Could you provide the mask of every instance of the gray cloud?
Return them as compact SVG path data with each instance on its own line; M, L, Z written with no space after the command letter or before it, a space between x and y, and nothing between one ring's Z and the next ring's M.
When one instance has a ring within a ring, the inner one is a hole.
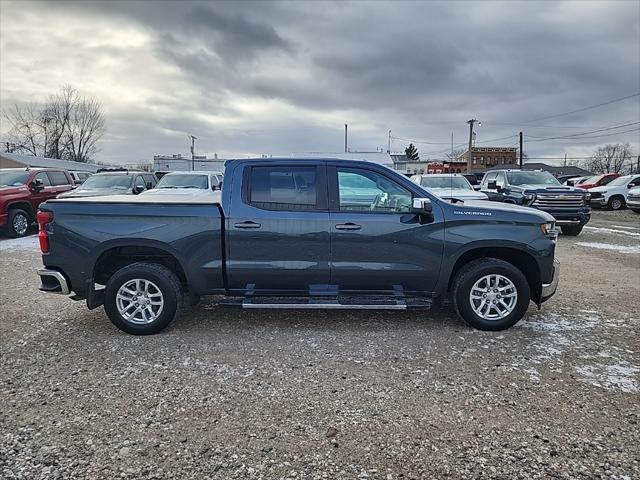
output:
M516 135L521 128L531 135L545 136L584 131L640 117L639 98L527 126L516 125L530 119L576 109L640 91L640 8L636 2L205 2L59 2L53 10L49 3L2 2L1 66L2 106L15 101L36 100L70 82L86 94L97 96L107 107L109 135L101 154L125 162L128 156L150 158L154 153L187 151L186 132L198 135L201 149L233 155L341 149L343 123L352 125L353 144L370 150L385 145L389 128L399 137L446 143L454 131L457 144L466 138L466 120L472 116L484 120L477 140ZM596 145L609 141L629 141L640 147L637 131L616 137L531 143L529 155L587 155ZM445 146L418 145L423 152L444 150ZM392 147L401 150L406 142L396 141Z

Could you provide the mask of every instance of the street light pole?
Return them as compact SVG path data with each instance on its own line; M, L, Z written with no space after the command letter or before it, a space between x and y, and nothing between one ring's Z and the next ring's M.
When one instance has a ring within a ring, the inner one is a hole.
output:
M195 140L198 138L192 135L188 135L191 140L191 146L192 166L192 171L196 170L195 169L195 147L194 149L195 144Z
M472 168L472 150L473 130L474 124L477 123L480 127L482 123L475 119L471 119L466 122L470 126L469 137L468 151L467 166L467 173L470 173Z

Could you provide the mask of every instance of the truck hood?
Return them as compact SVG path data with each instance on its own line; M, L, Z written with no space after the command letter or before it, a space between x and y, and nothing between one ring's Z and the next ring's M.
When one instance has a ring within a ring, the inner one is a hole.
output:
M486 194L472 190L466 189L435 188L428 188L422 187L435 195L441 198L446 199L456 198L464 201L469 200L485 200L488 198Z
M17 187L16 186L12 186L0 187L0 195L11 195L16 194L22 192L28 192L28 187L24 185Z
M130 190L116 189L109 188L93 189L86 189L78 188L61 194L57 197L62 198L89 197L96 196L117 195L130 194Z
M464 201L464 204L454 204L453 215L490 217L494 214L502 216L521 216L521 221L527 220L536 223L554 222L555 218L551 215L543 211L536 209L508 203L493 202L478 200L472 200L468 201Z

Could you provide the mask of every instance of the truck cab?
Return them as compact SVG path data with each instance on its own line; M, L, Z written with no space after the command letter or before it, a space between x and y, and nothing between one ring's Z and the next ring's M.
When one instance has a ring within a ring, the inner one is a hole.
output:
M491 201L501 202L534 208L548 213L554 217L557 226L561 227L563 235L574 236L579 235L585 225L590 221L591 211L589 204L590 194L582 189L563 185L550 173L540 170L528 170L506 169L504 170L493 170L486 173L481 185L481 191L487 195Z

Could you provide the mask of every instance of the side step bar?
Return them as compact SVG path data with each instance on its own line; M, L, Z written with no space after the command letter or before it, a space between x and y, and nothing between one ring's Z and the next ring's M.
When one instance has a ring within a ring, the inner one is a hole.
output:
M384 310L431 309L433 299L425 297L406 297L402 296L372 297L363 296L345 297L340 296L336 297L267 297L254 296L250 297L227 297L221 302L221 306L239 307L246 309L307 309Z

